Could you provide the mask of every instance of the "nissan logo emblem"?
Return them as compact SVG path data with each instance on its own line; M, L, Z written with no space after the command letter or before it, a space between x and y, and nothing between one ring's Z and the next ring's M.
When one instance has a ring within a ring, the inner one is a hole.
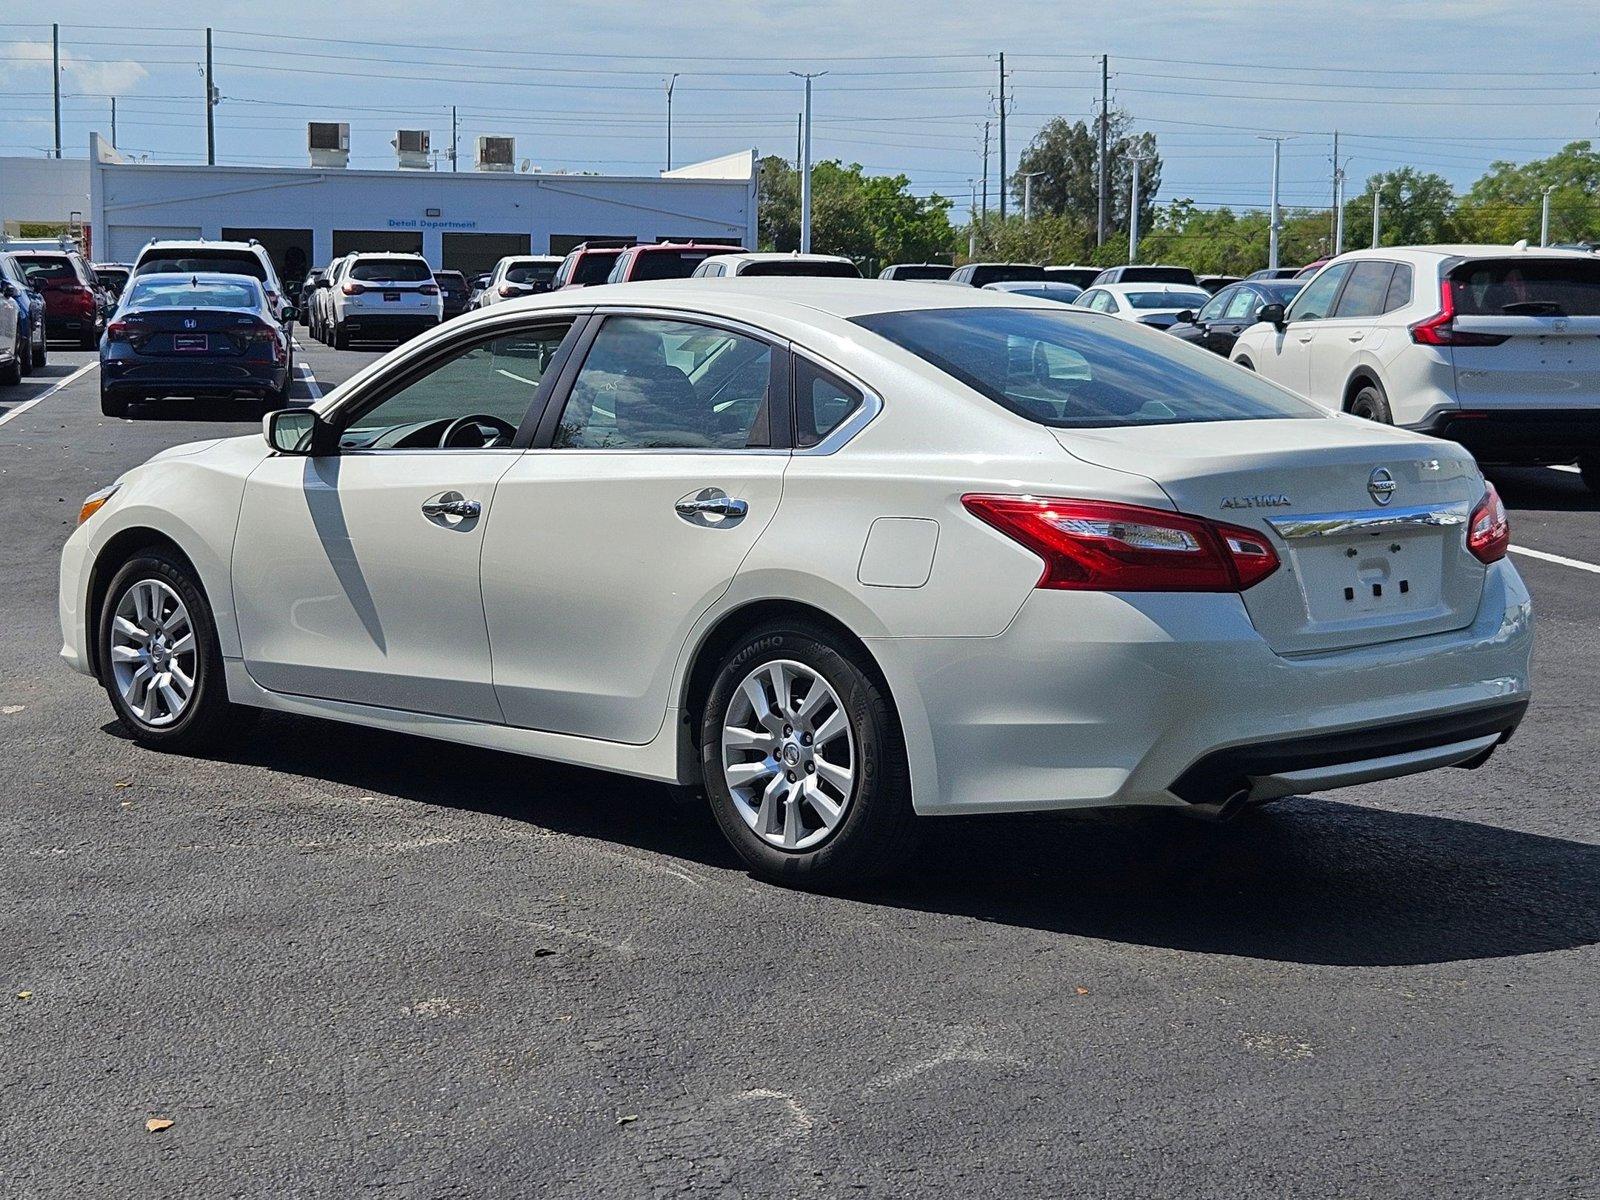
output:
M1367 490L1373 501L1380 506L1388 505L1393 498L1397 486L1391 473L1387 468L1377 467L1370 473Z

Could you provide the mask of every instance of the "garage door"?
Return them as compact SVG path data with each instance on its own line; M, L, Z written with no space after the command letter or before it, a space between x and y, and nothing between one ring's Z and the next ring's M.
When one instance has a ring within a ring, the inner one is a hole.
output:
M201 236L200 226L171 227L111 225L109 229L108 244L104 247L96 246L95 255L98 261L133 263L142 247L152 239L197 239Z
M529 234L489 233L447 233L442 234L442 269L461 271L470 278L475 275L490 272L501 257L529 254L531 241Z
M336 258L346 254L359 252L422 253L422 235L420 231L391 230L370 231L364 230L336 230L333 234L333 253Z
M309 270L308 264L313 244L313 232L309 229L279 228L225 227L221 232L222 239L244 241L257 240L268 253L281 280L287 282L301 280Z

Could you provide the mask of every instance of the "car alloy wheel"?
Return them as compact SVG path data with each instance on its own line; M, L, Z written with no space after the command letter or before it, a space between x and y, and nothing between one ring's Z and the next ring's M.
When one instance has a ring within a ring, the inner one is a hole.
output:
M724 781L740 816L756 835L772 847L788 851L806 851L825 841L838 827L853 800L856 778L856 744L849 717L837 693L818 672L792 659L765 662L745 677L731 698L721 736Z
M195 633L189 612L175 590L159 579L140 579L123 593L110 623L108 659L115 684L129 713L142 724L157 729L172 725L183 715L193 696L199 671Z

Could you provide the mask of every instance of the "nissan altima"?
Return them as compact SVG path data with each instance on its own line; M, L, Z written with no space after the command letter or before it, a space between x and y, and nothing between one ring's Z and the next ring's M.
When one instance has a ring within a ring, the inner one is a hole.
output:
M270 413L260 435L169 449L89 498L61 559L60 613L66 663L101 682L120 721L145 746L185 750L246 739L253 710L306 714L626 773L702 793L732 846L759 875L812 886L858 879L901 861L934 815L1140 805L1224 815L1270 799L1450 766L1479 767L1519 724L1530 696L1531 603L1507 555L1507 515L1470 456L1457 446L1325 410L1166 334L1049 301L947 285L823 279L629 283L507 302L443 326L370 365L311 408Z

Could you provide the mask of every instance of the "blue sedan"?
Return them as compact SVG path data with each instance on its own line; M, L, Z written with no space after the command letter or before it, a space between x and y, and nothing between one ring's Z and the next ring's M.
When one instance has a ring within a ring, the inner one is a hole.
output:
M173 395L223 399L252 398L268 409L287 406L292 382L292 344L288 325L294 318L293 308L284 310L284 326L275 317L259 281L249 276L215 273L138 275L124 294L100 345L101 410L109 416L128 416L131 403Z
M44 295L32 285L16 259L9 254L0 253L0 291L7 292L19 307L18 338L21 349L20 369L23 376L47 364L47 337L45 325L46 303Z

